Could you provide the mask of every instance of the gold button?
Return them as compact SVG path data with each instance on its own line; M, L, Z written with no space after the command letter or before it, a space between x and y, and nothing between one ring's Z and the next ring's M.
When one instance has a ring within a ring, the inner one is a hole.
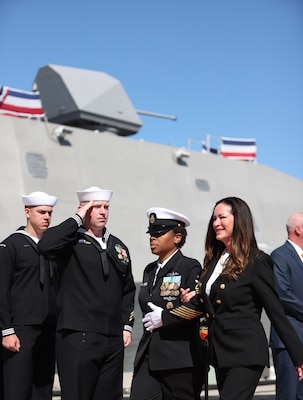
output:
M225 284L220 284L220 289L223 289L221 290L225 289Z
M217 304L221 304L221 300L219 299L217 300L216 301Z
M209 313L206 313L205 316L207 318L209 318Z
M200 302L203 303L205 301L201 298L200 297Z

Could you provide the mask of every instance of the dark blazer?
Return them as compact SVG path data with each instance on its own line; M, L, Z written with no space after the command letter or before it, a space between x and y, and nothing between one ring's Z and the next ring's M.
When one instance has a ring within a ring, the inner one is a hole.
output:
M303 343L303 263L292 244L286 241L285 244L274 250L271 255L275 264L274 269L275 287L283 306L288 319L296 331L302 343ZM273 348L284 348L285 346L279 337L274 327L271 328L270 345Z
M303 348L297 335L286 317L282 306L274 288L273 261L267 254L261 252L253 261L249 263L237 281L229 281L225 275L219 276L212 286L210 296L205 295L205 286L213 271L217 262L213 263L207 271L202 284L202 294L210 312L216 314L211 326L209 338L213 365L220 368L244 365L269 365L269 359L268 342L260 319L262 310L264 308L270 320L284 342L295 365L303 364Z
M185 368L201 365L202 360L200 356L199 328L198 319L192 321L188 320L178 321L174 324L157 329L152 333L145 330L142 338L139 344L134 362L135 368L139 365L147 351L149 354L149 367L153 370L161 370ZM173 310L181 304L180 299L180 287L194 289L198 283L201 270L201 265L197 260L186 257L179 250L173 257L172 257L158 274L154 288L153 282L157 265L156 261L148 265L144 271L143 277L138 298L143 315L151 311L147 305L148 302L152 302L156 305L161 307L165 310Z

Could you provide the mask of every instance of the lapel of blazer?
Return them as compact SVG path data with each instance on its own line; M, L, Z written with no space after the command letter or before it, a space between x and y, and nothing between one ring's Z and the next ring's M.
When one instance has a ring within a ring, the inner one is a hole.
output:
M154 278L157 268L157 261L154 261L152 264L151 263L147 272L148 276L148 280L149 292L151 293L153 289L153 282ZM145 281L146 281L145 277L144 280Z
M212 274L219 259L219 257L212 262L207 270L207 271L204 276L202 284L202 290L205 291L206 285Z
M214 315L214 309L211 300L210 295L209 297L206 293L206 285L214 270L219 258L217 258L211 263L205 275L201 284L201 295L204 301L205 306L206 308L206 312L207 312L212 315Z
M289 252L290 252L291 256L294 260L298 266L302 267L302 260L293 246L290 242L286 241L285 244L285 246Z

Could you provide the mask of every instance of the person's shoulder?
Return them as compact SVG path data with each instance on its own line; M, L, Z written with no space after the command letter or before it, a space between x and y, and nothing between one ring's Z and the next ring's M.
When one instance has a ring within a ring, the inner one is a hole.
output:
M125 247L127 247L127 245L119 238L111 233L109 235L109 240L113 242L111 243L118 243L124 246Z
M152 262L147 265L144 270L145 273L149 273L150 271L154 270L157 265L157 261L156 260Z
M272 259L271 258L270 254L267 253L262 250L259 249L256 253L255 255L255 259L258 260L268 261Z
M251 274L251 278L252 278L254 282L266 281L268 282L272 280L273 275L274 263L270 255L259 249L250 260L246 270L247 274Z
M108 239L109 249L115 249L116 252L127 252L129 256L129 251L128 247L122 240L115 236L111 234L110 234Z
M11 235L9 236L4 239L0 241L0 249L4 249L8 247L11 244L9 243L13 243L13 241L11 239Z
M201 264L197 259L190 257L186 256L182 254L183 259L189 264L192 265L196 265L201 266Z
M255 268L262 267L262 268L267 267L270 269L273 269L274 263L272 258L271 255L268 254L261 250L258 250L255 254L252 260L252 264Z
M287 249L291 249L292 247L292 245L288 242L286 241L285 243L280 246L276 248L272 251L271 256L273 256L273 257L277 255L285 253L285 252Z
M23 237L24 233L24 227L20 227L15 231L13 232L8 236L2 240L1 239L1 243L2 245L9 244L13 244L17 241ZM1 246L4 247L6 246Z
M274 287L274 263L270 255L261 250L259 250L253 259L249 266L248 271L248 276L252 284L256 289L258 291L265 293L264 290L268 291L267 290L268 287Z

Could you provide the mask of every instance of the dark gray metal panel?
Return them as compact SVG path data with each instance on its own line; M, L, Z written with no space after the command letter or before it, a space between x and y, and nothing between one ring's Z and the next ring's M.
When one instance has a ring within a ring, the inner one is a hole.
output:
M77 105L72 96L61 75L48 65L44 67L40 68L35 79L34 85L37 86L37 90L40 92L40 96L42 103L44 111L49 121L52 121L62 115L66 120L70 114L76 112L78 109Z

